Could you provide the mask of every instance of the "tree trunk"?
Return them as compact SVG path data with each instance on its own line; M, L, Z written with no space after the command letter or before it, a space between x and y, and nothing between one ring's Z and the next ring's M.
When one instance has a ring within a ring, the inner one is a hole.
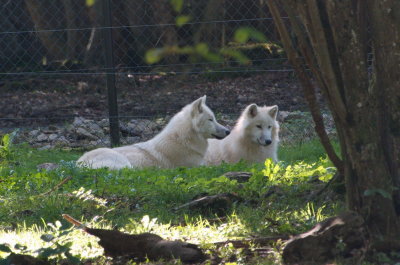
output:
M130 65L139 66L136 70L149 70L146 68L141 68L142 65L145 64L144 57L145 51L151 47L151 32L152 27L148 27L140 26L138 25L143 25L150 24L149 19L146 15L149 9L148 4L146 0L137 0L135 1L123 1L123 9L125 10L127 21L128 19L128 25L133 26L129 30L131 36L129 41L131 54L129 62Z
M105 61L102 37L102 33L100 27L102 27L103 21L102 22L103 17L102 15L103 5L103 1L97 0L99 1L95 1L94 5L90 7L88 11L89 19L93 28L91 29L90 36L87 43L85 50L84 59L84 64L89 66L92 65L99 65L103 66Z
M18 60L18 56L23 52L20 42L18 40L18 34L4 34L0 39L0 61L2 62L0 66L0 71L6 71L6 69L12 68L14 63ZM0 8L0 15L1 19L0 26L0 32L14 31L18 30L12 22L11 16L13 9L10 3L8 3ZM0 77L2 80L3 76Z
M397 214L399 198L400 167L399 163L400 153L400 82L398 76L398 71L400 64L400 4L397 0L379 1L351 0L347 1L326 1L310 0L302 1L281 1L289 15L293 30L298 40L303 38L310 43L299 51L296 42L286 40L286 49L306 57L306 62L314 74L328 102L337 126L344 166L348 208L361 214L365 220L373 249L384 250L399 249L400 225ZM372 64L368 61L369 39L373 39L372 46L374 60ZM287 28L280 28L280 35L289 34ZM271 0L269 6L277 10L275 1ZM372 29L368 33L368 25ZM279 20L275 13L274 19Z
M84 54L85 46L88 40L88 35L89 35L87 30L79 30L86 26L87 16L85 9L85 1L79 0L62 0L63 5L65 12L65 17L66 23L65 27L68 29L66 33L67 35L67 58L70 60L82 60Z
M65 28L64 18L64 14L62 9L60 9L60 2L53 0L25 0L26 5L28 10L35 25L36 30L48 30L61 29ZM53 60L61 60L65 59L66 41L66 35L64 31L45 31L43 32L39 32L38 35L44 47L47 49L48 59Z
M175 23L173 14L171 6L169 2L164 0L151 0L150 2L152 10L152 18L155 25L160 25L153 29L157 33L156 39L157 37L156 43L151 43L156 47L164 47L169 46L178 45L178 35L177 30L175 25L164 25L167 24L173 24ZM167 63L178 63L178 57L173 55L166 58Z
M397 169L391 164L400 158L394 152L390 152L392 136L389 131L389 123L385 121L390 109L399 113L400 104L400 84L398 80L398 75L387 75L387 71L393 71L385 66L381 68L378 64L382 55L386 59L383 64L399 67L399 56L389 59L392 55L400 52L399 48L382 50L384 46L399 42L399 32L395 25L395 21L387 21L381 12L393 6L394 2L385 7L376 5L367 6L365 1L345 1L341 2L327 2L326 10L321 4L321 18L327 12L329 21L323 21L323 25L332 32L325 31L331 47L335 47L335 53L331 53L331 58L337 57L335 68L343 88L341 93L347 112L347 118L340 122L343 133L344 150L342 155L345 159L345 171L348 208L362 214L365 219L373 243L377 247L398 248L400 245L390 245L400 237L400 225L396 214L395 191L394 186L397 181L400 168L397 162ZM369 68L368 57L367 12L371 12L370 21L371 25L377 24L377 28L373 28L372 35L374 40L373 47L375 59L374 69ZM373 34L377 31L384 31L390 28L397 33L389 37L390 41L385 41L382 37L389 34ZM398 101L393 101L390 97L397 97ZM372 77L368 74L372 70ZM381 82L383 74L385 80Z
M208 44L212 47L219 47L221 38L217 38L220 36L222 37L223 34L225 34L225 29L223 24L217 23L204 23L199 25L198 31L194 34L194 43L204 42ZM220 16L225 13L224 0L209 0L206 4L205 9L202 16L202 22L224 19L225 18ZM219 25L221 26L221 34L218 33Z
M112 9L112 25L118 27L122 28L113 28L112 32L114 47L113 46L114 52L114 62L115 66L129 65L130 61L130 46L133 41L132 36L131 30L125 26L129 25L128 17L125 3L127 1L119 0L113 0L111 5Z
M394 187L400 187L400 81L399 77L400 57L400 31L399 27L400 23L400 2L396 1L389 1L385 2L375 1L368 1L370 11L369 15L371 19L371 33L372 37L376 71L375 94L372 95L380 98L379 103L381 120L379 120L378 127L380 128L379 137L382 138L382 146L388 169L393 178ZM397 212L400 213L400 190L394 190L394 200L397 204Z

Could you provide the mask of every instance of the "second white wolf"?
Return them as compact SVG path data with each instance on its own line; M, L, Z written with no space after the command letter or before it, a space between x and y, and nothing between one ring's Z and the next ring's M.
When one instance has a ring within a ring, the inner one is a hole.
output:
M277 121L278 106L266 106L260 107L255 104L251 104L245 108L238 120L230 135L222 140L209 139L209 147L205 156L205 164L210 165L217 165L223 162L230 163L236 163L243 159L244 160L253 163L263 163L267 158L271 158L275 162L279 161L277 155L279 140L279 125Z
M192 167L201 165L208 146L208 138L216 138L221 139L229 134L229 130L217 122L213 112L205 105L206 95L185 106L185 107L173 117L164 129L157 135L148 141L135 144L116 148L99 148L85 153L77 162L77 164L95 168L107 167L111 169L118 169L126 167L140 168L147 167L172 168L182 166Z

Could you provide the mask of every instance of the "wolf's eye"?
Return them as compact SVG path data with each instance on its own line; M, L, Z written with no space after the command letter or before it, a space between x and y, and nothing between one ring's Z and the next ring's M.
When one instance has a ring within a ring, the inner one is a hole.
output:
M209 120L210 121L214 121L211 117Z
M268 126L268 129L271 129L272 127L273 126Z
M262 129L262 126L260 125L256 125L257 128Z

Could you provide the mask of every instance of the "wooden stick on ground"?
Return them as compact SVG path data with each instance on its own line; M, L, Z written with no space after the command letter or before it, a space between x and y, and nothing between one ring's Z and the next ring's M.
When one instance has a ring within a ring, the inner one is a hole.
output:
M72 179L72 176L68 176L59 183L53 187L53 188L46 192L39 195L40 196L45 196L50 194L58 189L63 185L68 182L68 181Z

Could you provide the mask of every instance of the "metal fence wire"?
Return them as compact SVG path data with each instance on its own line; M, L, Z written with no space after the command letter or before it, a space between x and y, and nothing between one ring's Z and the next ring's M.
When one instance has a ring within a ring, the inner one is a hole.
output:
M136 74L148 73L155 69L169 73L186 72L199 72L209 68L221 70L230 64L236 71L279 69L270 62L276 60L279 47L273 45L278 38L266 5L266 1L220 0L182 0L183 6L180 12L175 11L170 1L156 0L110 0L112 25L104 26L104 4L109 0L95 0L92 6L87 6L83 0L16 0L7 2L1 8L2 21L0 27L2 39L1 46L2 72L6 72L10 75L16 74L23 75L28 74L43 75L72 73L88 75L106 70L104 66L104 50L102 40L102 30L109 28L113 30L114 59L115 71ZM151 48L175 45L183 46L203 42L214 48L224 47L231 44L234 32L241 26L251 27L260 30L270 40L269 44L256 44L239 47L250 57L252 63L250 68L238 65L232 60L211 63L199 58L194 62L188 60L187 56L172 55L156 65L148 65L144 58L145 52ZM175 19L180 16L188 16L188 22L178 27Z
M19 128L20 141L26 141L35 146L50 147L58 145L81 146L102 146L109 145L108 99L106 77L113 75L118 92L119 118L118 132L122 137L122 144L132 143L150 138L162 128L166 120L183 106L204 94L208 94L208 105L229 124L233 125L235 119L246 105L253 103L264 105L279 105L280 109L290 112L305 108L298 83L286 59L265 0L255 1L233 0L134 0L5 0L0 7L0 88L2 92L0 114L0 127L3 133ZM225 56L220 62L196 54L172 52L154 64L148 64L145 57L147 51L154 48L173 47L194 47L200 43L205 43L210 51L214 52L226 47L239 51L249 59L249 63L241 64L237 59ZM234 41L235 32L242 27L258 30L268 41L260 42L251 40L243 45ZM286 133L300 140L310 138L312 126L304 132L294 131L294 126L282 124ZM108 38L112 42L109 48L105 39L107 30L112 33ZM110 14L111 22L105 25L105 14ZM112 54L112 61L107 64L107 54Z

